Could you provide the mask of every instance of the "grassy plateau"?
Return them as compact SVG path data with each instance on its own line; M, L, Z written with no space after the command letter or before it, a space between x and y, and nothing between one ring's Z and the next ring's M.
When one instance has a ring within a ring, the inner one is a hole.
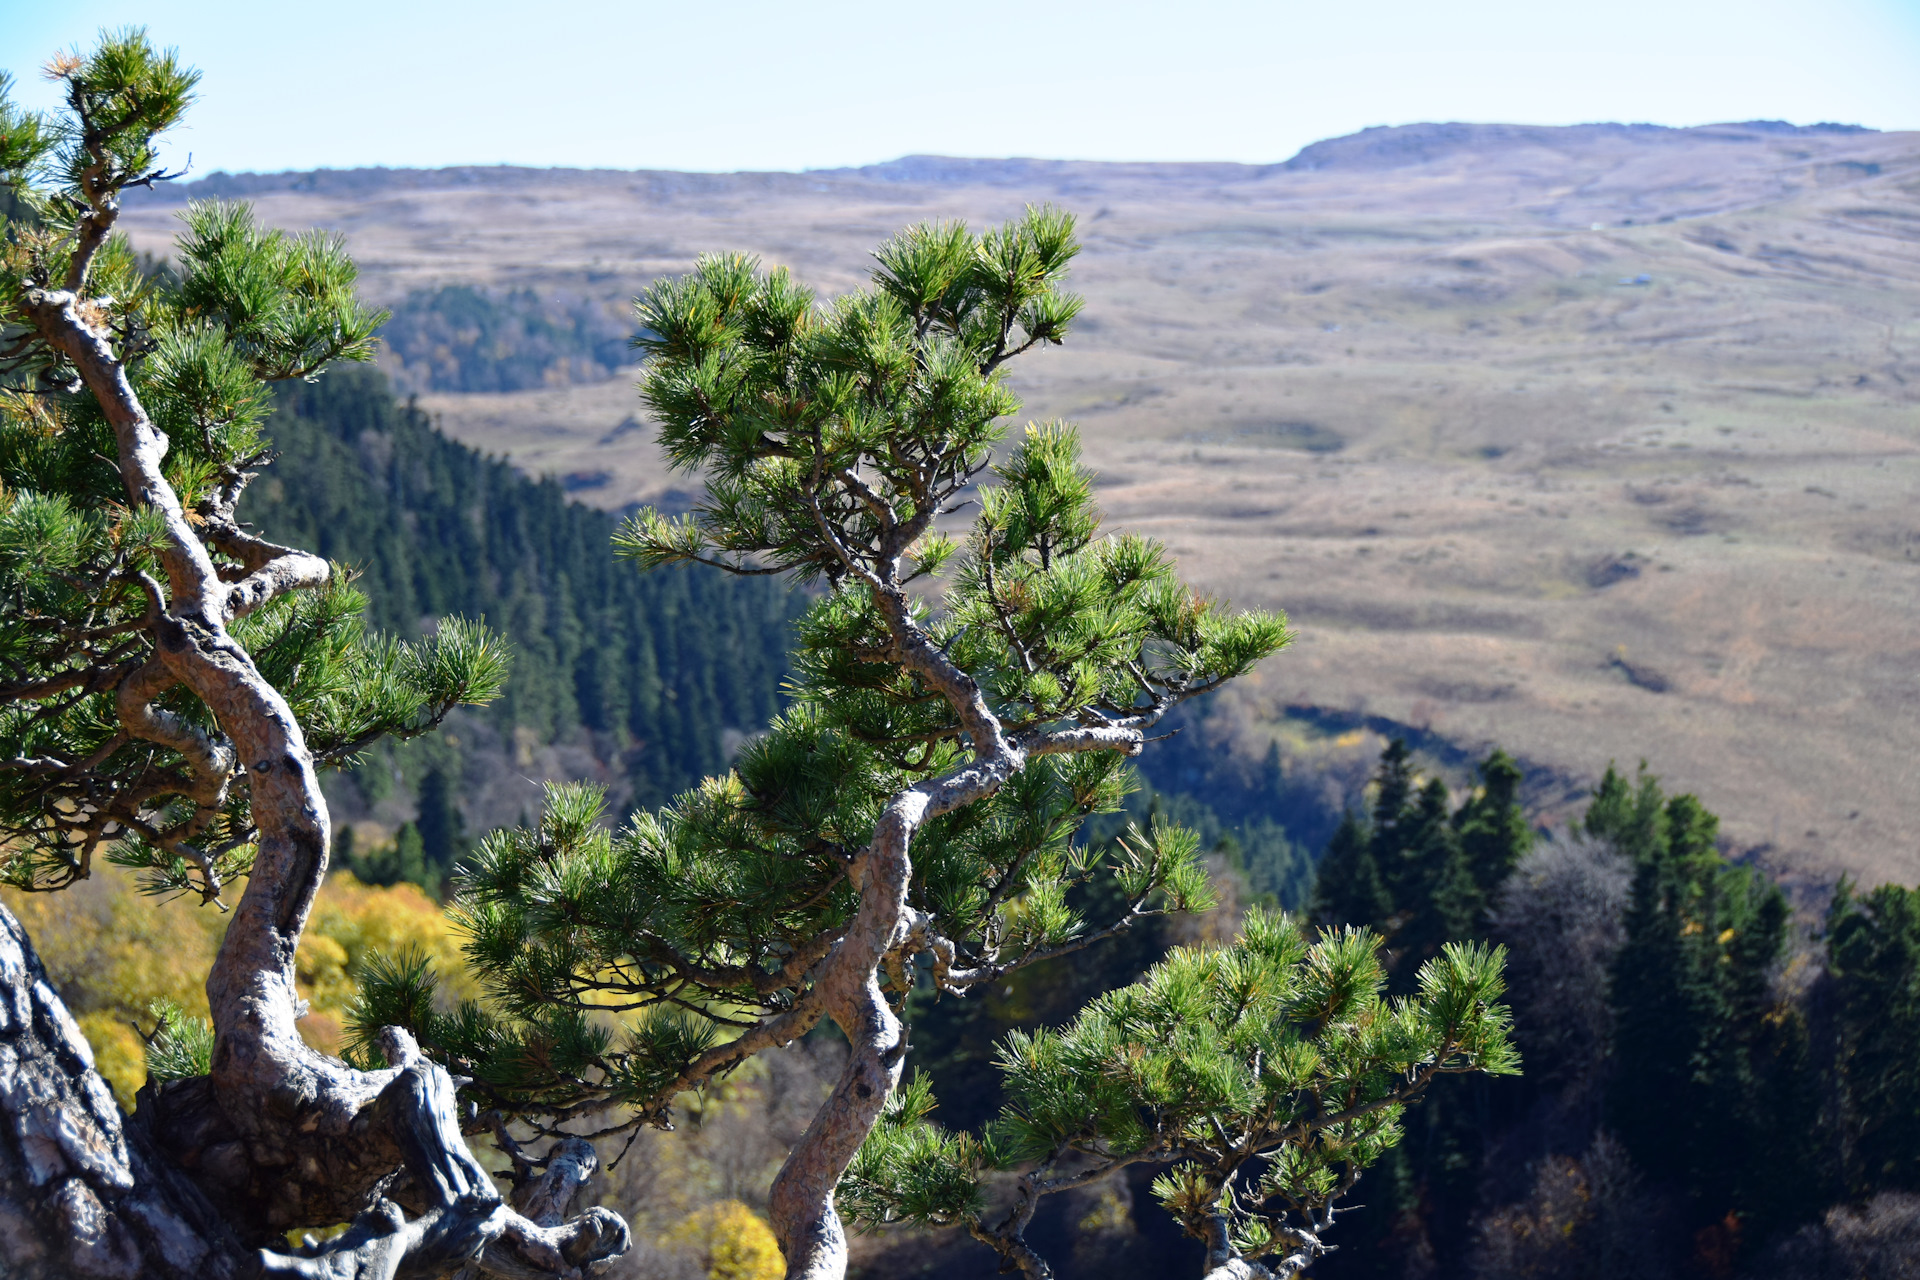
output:
M1920 135L1756 124L1687 129L1425 125L1334 138L1276 166L980 161L917 157L864 169L793 175L486 169L215 176L139 200L125 221L143 247L164 253L181 200L216 195L252 199L268 223L343 231L373 299L388 306L450 283L571 299L617 320L626 298L708 250L749 250L830 294L863 284L874 244L920 219L1001 220L1038 201L1077 211L1086 245L1074 277L1088 304L1066 347L1023 357L1014 376L1032 417L1078 420L1112 521L1167 539L1190 577L1241 605L1286 607L1301 636L1212 718L1219 749L1260 759L1296 707L1394 721L1470 747L1497 741L1559 782L1540 792L1549 819L1611 760L1648 763L1671 790L1697 791L1740 849L1807 879L1920 880ZM666 471L650 445L629 369L585 382L558 365L548 385L509 392L424 391L420 400L454 437L558 477L592 504L681 503L698 482Z

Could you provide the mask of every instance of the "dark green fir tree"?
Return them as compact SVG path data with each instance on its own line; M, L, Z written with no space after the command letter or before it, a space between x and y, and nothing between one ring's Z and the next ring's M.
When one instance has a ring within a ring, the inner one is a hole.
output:
M1862 1197L1884 1190L1920 1191L1920 890L1885 884L1862 896L1844 880L1829 911L1826 926L1830 968L1838 991L1837 1063L1844 1143L1841 1156L1848 1191Z
M1446 783L1437 776L1420 781L1412 750L1397 738L1386 746L1376 771L1370 824L1348 813L1319 864L1315 882L1313 923L1324 931L1348 922L1372 924L1386 934L1390 991L1412 993L1422 968L1451 945L1483 936L1487 907L1533 839L1518 796L1521 772L1510 757L1496 749L1479 767L1480 787L1456 810ZM1417 1257L1436 1256L1446 1265L1461 1263L1470 1242L1465 1225L1478 1189L1495 1081L1474 1077L1436 1081L1426 1104L1406 1120L1405 1141L1385 1153L1371 1178L1365 1208L1355 1213L1353 1237L1322 1268L1337 1280L1367 1280L1402 1275Z
M1472 879L1481 911L1491 904L1494 895L1532 845L1535 835L1519 800L1524 771L1504 750L1496 749L1478 768L1480 787L1453 817L1466 867Z
M1315 926L1324 931L1346 924L1383 930L1393 913L1393 901L1373 856L1372 844L1365 824L1350 811L1344 816L1317 867L1313 887L1311 918Z
M1645 768L1631 786L1610 767L1584 822L1589 834L1614 839L1635 857L1635 876L1623 947L1613 967L1611 1000L1617 1017L1607 1118L1639 1165L1677 1189L1697 1227L1750 1219L1773 1229L1822 1204L1812 1142L1817 1117L1804 1016L1774 989L1775 974L1789 947L1790 909L1781 890L1753 868L1730 864L1717 850L1718 819L1691 794L1665 798Z

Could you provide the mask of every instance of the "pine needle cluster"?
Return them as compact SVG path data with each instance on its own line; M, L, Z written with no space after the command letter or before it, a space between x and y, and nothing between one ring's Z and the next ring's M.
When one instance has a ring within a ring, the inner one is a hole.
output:
M65 297L125 375L124 394L166 441L161 469L222 581L242 585L222 623L289 704L320 767L346 765L378 737L425 732L458 703L487 700L505 677L504 649L480 628L455 619L418 644L368 634L364 600L340 566L310 589L289 591L269 566L297 554L259 538L234 519L235 503L273 454L263 431L272 381L313 377L330 361L368 359L381 316L356 301L354 267L337 235L292 236L258 227L246 206L197 202L185 212L176 265L155 271L112 226L123 190L176 177L158 169L153 137L179 120L199 77L134 29L108 34L91 54L55 60L68 111L56 120L13 107L0 80L0 183L13 197L0 239L0 850L0 879L21 889L56 889L88 875L96 852L141 871L150 892L194 891L209 899L249 866L254 833L245 768L208 708L156 660L179 604L167 592L169 558L186 554L158 506L128 497L109 418L67 354L31 323L30 311Z
M1515 1074L1519 1062L1509 1040L1501 950L1453 943L1421 969L1414 995L1388 998L1379 938L1365 930L1343 929L1311 943L1290 917L1257 909L1231 946L1177 950L1136 984L1102 995L1060 1030L1011 1034L998 1054L1009 1102L980 1135L946 1133L927 1118L935 1103L923 1079L899 1093L841 1185L842 1203L857 1224L962 1225L1030 1275L1044 1274L1023 1236L1040 1198L1089 1184L1133 1163L1172 1164L1153 1184L1154 1194L1188 1234L1208 1245L1211 1268L1238 1258L1290 1276L1332 1246L1322 1240L1340 1197L1399 1140L1401 1111L1440 1074ZM987 1213L986 1178L992 1171L1021 1169L1015 1205L1002 1217Z

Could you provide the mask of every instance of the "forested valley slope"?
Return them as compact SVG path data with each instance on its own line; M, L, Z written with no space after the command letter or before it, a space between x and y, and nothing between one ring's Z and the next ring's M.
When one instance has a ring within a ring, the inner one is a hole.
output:
M645 575L615 565L611 553L612 517L569 500L556 483L536 480L443 436L414 407L396 399L378 370L348 367L282 390L268 429L278 457L266 480L249 492L241 513L270 536L309 547L356 572L370 602L370 625L391 635L422 635L443 615L482 619L509 638L515 656L506 692L490 709L463 713L448 732L381 752L334 789L342 824L365 823L362 841L411 817L424 781L436 806L456 803L458 825L473 834L537 813L542 779L588 778L609 786L620 810L657 805L723 768L741 737L763 727L779 706L792 618L804 600L765 579L738 580L700 569ZM442 873L451 865L448 824L442 816L428 858Z

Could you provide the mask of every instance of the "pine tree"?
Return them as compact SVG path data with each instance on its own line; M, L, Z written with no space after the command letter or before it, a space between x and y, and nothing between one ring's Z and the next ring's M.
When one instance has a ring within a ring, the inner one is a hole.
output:
M1664 800L1656 779L1649 774L1644 759L1639 766L1637 784L1630 786L1611 761L1579 826L1587 836L1610 843L1638 867L1648 863L1664 843L1666 815L1663 808Z
M1347 813L1321 860L1315 876L1312 919L1321 928L1353 923L1380 929L1396 955L1391 968L1403 988L1444 943L1476 937L1492 893L1504 880L1533 838L1516 796L1520 772L1509 756L1496 750L1480 768L1485 787L1455 811L1443 779L1418 780L1410 747L1397 737L1385 748L1375 774L1370 824Z
M1534 834L1520 803L1519 788L1524 776L1516 761L1497 747L1479 767L1480 789L1455 813L1454 820L1466 866L1476 889L1481 912L1490 905L1497 890L1532 845Z
M422 886L431 893L438 892L442 883L442 874L429 861L419 829L414 822L405 822L397 829L392 841L361 852L355 848L350 827L335 844L335 857L339 863L365 884L386 887L405 881Z
M444 770L432 767L422 778L418 801L418 814L413 825L417 830L423 864L438 881L451 875L457 863L466 856L470 848L463 820L453 800L452 788Z
M1370 815L1374 857L1391 886L1395 881L1407 841L1402 825L1412 811L1417 787L1412 752L1403 738L1395 737L1384 750L1374 776L1375 797Z
M669 458L706 476L705 498L683 519L643 510L621 532L617 546L642 568L700 562L740 574L787 574L822 590L799 624L791 709L741 752L733 771L610 834L600 824L603 799L588 787L554 789L536 830L493 832L476 851L457 902L495 1005L435 1013L427 973L407 969L367 988L360 1051L384 1022L407 1026L501 1113L540 1117L620 1105L633 1125L664 1121L676 1096L831 1018L852 1050L832 1095L775 1180L771 1216L792 1276L840 1276L847 1264L832 1191L899 1080L907 1050L899 1012L918 975L953 997L1115 933L1156 912L1200 905L1208 893L1191 834L1153 824L1105 852L1074 843L1083 817L1116 808L1132 784L1125 765L1167 711L1234 678L1288 642L1283 617L1228 611L1180 583L1162 546L1135 536L1103 536L1073 429L1034 424L992 465L1015 401L1002 367L1021 352L1063 340L1081 302L1060 287L1077 246L1070 216L1041 209L979 236L958 225L913 227L879 249L873 288L822 306L789 276L742 257L703 257L691 276L658 284L638 304L648 365L643 391ZM1083 920L1071 891L1097 879L1117 886L1112 917ZM637 1014L617 1037L595 1020L607 1011ZM971 491L972 524L947 524Z
M1393 827L1399 865L1389 876L1397 927L1389 942L1399 953L1393 966L1401 984L1410 984L1419 966L1434 956L1447 941L1472 937L1481 909L1478 890L1468 869L1454 823L1449 788L1437 776L1418 787Z
M1393 902L1373 856L1371 839L1365 825L1350 811L1346 813L1316 868L1313 890L1312 922L1320 930L1337 929L1342 923L1381 930L1393 914Z
M1533 838L1517 795L1521 770L1497 748L1479 768L1482 787L1456 810L1442 778L1418 781L1412 751L1398 738L1384 750L1377 770L1370 828L1348 815L1320 863L1315 882L1315 925L1324 930L1347 920L1372 923L1386 935L1390 991L1412 994L1421 968L1454 944L1483 937L1488 906ZM1437 1081L1427 1102L1406 1125L1406 1139L1384 1155L1355 1229L1362 1241L1328 1264L1336 1277L1384 1277L1405 1271L1408 1248L1431 1247L1449 1259L1464 1250L1464 1223L1477 1189L1493 1083L1476 1077Z
M842 1190L856 1223L961 1226L1032 1280L1053 1274L1025 1237L1041 1198L1093 1183L1135 1163L1174 1163L1152 1187L1187 1236L1203 1243L1208 1277L1285 1280L1325 1254L1340 1198L1399 1141L1402 1114L1437 1078L1468 1073L1508 1074L1518 1070L1501 1005L1503 954L1474 945L1450 946L1422 968L1413 997L1389 1001L1377 937L1361 929L1325 933L1312 945L1288 917L1256 910L1230 947L1177 950L1138 983L1095 999L1067 1028L1009 1036L999 1058L1010 1102L981 1134L948 1133L926 1119L935 1102L923 1079L898 1095L848 1174ZM1011 1208L990 1211L985 1186L992 1170L1021 1168Z
M21 891L53 891L89 876L99 856L137 869L147 890L220 902L245 875L208 982L212 1044L171 1022L155 1034L156 1081L126 1125L14 918L0 909L0 975L9 1084L0 1103L8 1133L46 1136L0 1146L0 1262L11 1277L189 1277L438 1275L476 1255L516 1274L564 1274L625 1249L625 1224L599 1210L564 1227L510 1210L460 1139L453 1080L393 1029L384 1038L390 1070L362 1072L307 1048L299 1035L295 959L301 932L327 867L331 831L318 771L347 764L380 737L425 733L457 704L486 701L504 680L504 652L491 636L454 618L412 645L366 633L363 597L321 556L265 540L235 518L238 498L270 459L260 433L272 382L315 378L333 361L368 357L379 317L354 300L354 270L336 237L265 231L242 205L190 205L174 270L148 271L115 228L124 191L172 178L157 167L154 141L192 102L198 75L134 30L106 34L89 54L53 59L67 109L55 120L17 110L0 78L0 185L13 193L0 251L0 875ZM352 1220L344 1235L289 1252L285 1232ZM541 1188L566 1203L556 1162Z

